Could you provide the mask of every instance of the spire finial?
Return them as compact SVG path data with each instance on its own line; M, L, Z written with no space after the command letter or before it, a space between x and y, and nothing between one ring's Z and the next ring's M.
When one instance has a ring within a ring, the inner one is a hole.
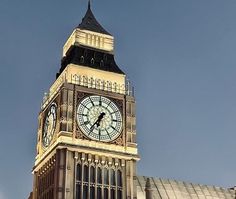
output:
M91 9L91 0L88 0L88 9Z

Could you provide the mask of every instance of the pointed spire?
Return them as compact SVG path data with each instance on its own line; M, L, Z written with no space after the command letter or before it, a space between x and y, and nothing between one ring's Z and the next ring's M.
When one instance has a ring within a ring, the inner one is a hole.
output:
M92 31L104 34L111 35L111 34L104 29L99 23L96 19L91 10L91 0L88 0L88 8L86 13L82 20L82 22L76 27L79 28Z

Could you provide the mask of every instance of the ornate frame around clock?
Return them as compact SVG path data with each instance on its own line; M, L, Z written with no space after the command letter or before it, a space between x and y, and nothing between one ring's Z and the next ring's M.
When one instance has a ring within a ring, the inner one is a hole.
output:
M122 130L119 136L114 140L110 142L108 142L98 141L100 142L108 144L114 144L123 146L124 144L124 139L125 125L123 124ZM124 121L123 122L125 123L124 115L124 111L123 109L124 105L123 100L116 99L109 96L103 94L102 96L103 96L109 99L114 102L119 109L121 113L121 115ZM85 98L91 96L95 94L96 93L89 93L81 92L77 92L76 99L76 105L75 106L77 107L79 103L81 101ZM83 139L92 140L90 139L84 135L84 134L80 129L78 126L76 119L75 120L75 138L79 139ZM76 109L75 107L74 116L76 115L77 108ZM102 94L98 94L96 95L100 95ZM73 117L75 118L77 117Z

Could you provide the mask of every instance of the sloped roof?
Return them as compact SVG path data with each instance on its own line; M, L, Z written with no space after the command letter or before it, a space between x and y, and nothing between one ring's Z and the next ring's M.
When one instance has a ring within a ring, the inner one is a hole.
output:
M90 2L89 2L87 11L85 15L82 20L82 22L78 25L77 29L78 28L86 30L90 30L91 31L100 33L110 35L112 35L104 29L99 23L96 19L91 10Z
M235 194L234 190L219 187L197 184L189 183L180 181L158 178L156 178L150 177L150 180L153 192L153 199L189 199L193 198L200 199L233 199L235 198ZM148 177L142 176L138 176L136 181L137 185L137 189L138 195L137 199L145 199L145 185Z

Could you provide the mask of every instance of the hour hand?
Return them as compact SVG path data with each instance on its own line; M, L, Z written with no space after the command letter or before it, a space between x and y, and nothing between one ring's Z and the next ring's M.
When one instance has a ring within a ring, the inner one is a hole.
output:
M100 125L101 120L102 120L105 115L105 113L103 111L99 116L96 122L97 127L101 126Z
M105 115L105 114L103 111L98 117L98 118L95 122L90 128L90 130L93 130L96 124L97 127L101 126L100 125L100 123L103 118Z

